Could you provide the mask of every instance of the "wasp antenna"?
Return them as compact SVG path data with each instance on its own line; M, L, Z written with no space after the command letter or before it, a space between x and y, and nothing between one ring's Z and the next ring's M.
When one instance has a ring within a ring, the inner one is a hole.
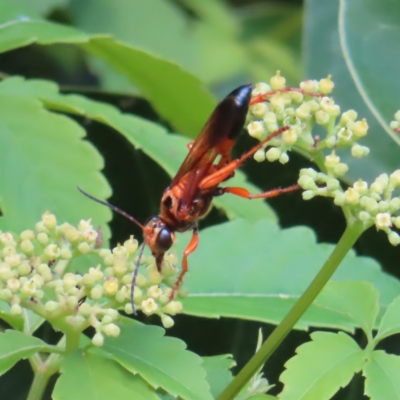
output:
M105 201L99 199L91 195L83 190L78 186L77 189L84 195L94 201L98 203L108 207L114 211L122 215L137 225L143 230L144 230L144 226L133 217L124 211L117 207Z
M140 251L132 278L130 297L133 314L136 316L137 314L136 308L134 302L134 289L136 285L136 282L140 264L144 249L147 242L145 239L144 241L140 250Z

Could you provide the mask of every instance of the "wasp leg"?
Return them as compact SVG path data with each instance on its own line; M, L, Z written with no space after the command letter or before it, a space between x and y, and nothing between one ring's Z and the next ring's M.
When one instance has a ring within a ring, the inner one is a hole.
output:
M174 286L169 298L171 300L174 298L175 294L182 282L184 276L188 270L188 256L195 251L197 247L199 242L198 233L198 229L196 226L193 230L193 234L191 239L189 243L184 251L182 263L182 269Z

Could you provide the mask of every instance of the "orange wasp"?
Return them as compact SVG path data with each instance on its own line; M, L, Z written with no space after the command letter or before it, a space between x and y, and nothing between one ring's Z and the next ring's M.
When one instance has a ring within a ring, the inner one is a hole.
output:
M171 247L174 242L176 232L185 232L192 229L192 237L183 254L181 271L169 298L173 298L185 275L188 270L188 256L196 250L199 241L198 236L198 221L208 213L214 197L229 193L248 199L261 198L271 198L286 192L297 190L300 186L294 185L283 189L279 188L258 194L250 194L245 188L237 187L219 187L221 183L234 176L235 170L269 141L290 128L287 126L280 128L237 159L232 160L230 152L243 128L248 110L250 104L266 101L264 96L258 96L251 101L252 84L238 87L222 100L213 112L195 141L189 144L189 152L171 183L164 192L161 201L159 214L155 216L145 225L140 224L137 220L118 208L104 201L98 199L78 188L83 194L99 203L109 207L132 221L142 228L144 235L144 240L133 277L131 289L131 301L134 312L133 293L141 257L146 244L155 258L157 269L161 274L164 255ZM215 162L219 155L219 161ZM288 91L286 87L283 91Z

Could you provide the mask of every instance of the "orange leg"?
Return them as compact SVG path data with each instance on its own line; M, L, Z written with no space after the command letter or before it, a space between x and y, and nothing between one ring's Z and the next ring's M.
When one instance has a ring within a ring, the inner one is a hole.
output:
M292 92L290 91L299 92L303 94L315 97L324 97L325 95L320 93L308 92L303 90L303 89L291 87L287 87L280 89L271 91L264 94L261 94L251 99L250 104L251 105L253 105L262 102L267 101L267 98L275 94L279 93Z
M252 156L269 141L275 137L281 134L285 131L289 129L289 126L284 126L273 133L260 142L250 150L237 159L232 161L220 169L206 177L201 181L199 185L199 189L209 189L215 187L222 182L232 176L232 172L240 166L250 157Z
M218 195L221 195L225 193L230 193L246 199L270 198L278 196L285 193L289 193L301 189L301 188L298 184L283 188L278 188L261 193L257 194L252 194L247 190L241 187L232 187L218 188Z
M195 251L198 245L199 240L198 235L198 231L197 227L193 229L193 234L191 239L189 243L184 251L182 263L182 269L178 278L169 297L169 300L172 300L175 296L175 294L181 284L183 280L184 275L187 273L188 269L188 256Z

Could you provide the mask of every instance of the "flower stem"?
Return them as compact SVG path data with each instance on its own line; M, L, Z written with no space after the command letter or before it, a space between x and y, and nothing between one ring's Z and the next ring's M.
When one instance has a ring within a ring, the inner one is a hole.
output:
M28 394L27 400L41 400L49 379L49 375L44 371L39 370L34 374L34 379Z
M365 229L361 221L357 221L352 224L349 224L335 248L322 268L296 303L282 321L275 329L263 344L260 349L249 361L233 380L218 397L217 400L229 400L233 399L251 378L263 365L268 359L296 324L321 291L338 267L345 256Z

